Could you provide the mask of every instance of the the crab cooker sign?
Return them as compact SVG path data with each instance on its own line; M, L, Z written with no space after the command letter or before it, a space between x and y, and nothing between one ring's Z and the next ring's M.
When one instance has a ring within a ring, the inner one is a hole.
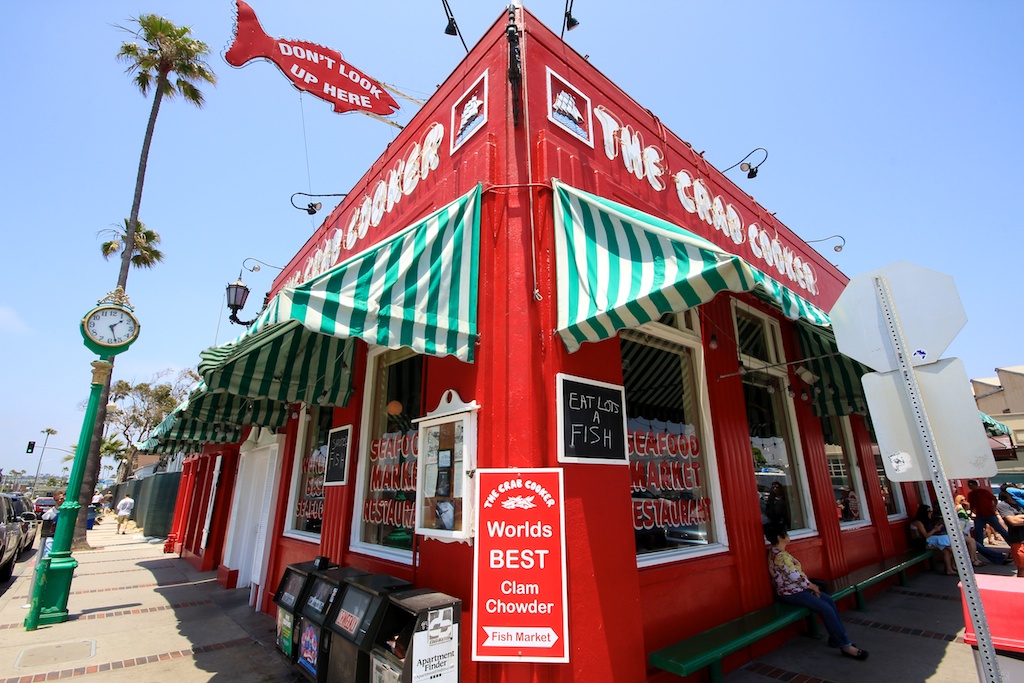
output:
M609 160L621 158L623 166L638 179L645 180L657 192L665 191L671 181L683 209L723 234L737 245L747 242L754 255L777 273L813 295L818 293L814 270L803 258L756 222L745 226L739 210L720 195L712 195L705 180L683 169L670 176L665 163L665 155L658 146L644 144L642 134L628 125L623 125L620 118L603 106L597 106L594 111L602 134L604 153Z
M756 221L745 224L739 209L721 195L712 193L708 182L692 170L680 170L670 175L662 149L655 145L645 144L642 134L603 105L593 109L602 138L604 155L610 160L620 159L625 170L658 192L673 188L683 210L710 226L737 245L747 244L754 257L764 263L766 272L775 274L813 295L819 294L815 270L801 255ZM445 127L439 121L426 125L419 139L412 141L386 171L371 184L369 190L341 224L327 234L326 238L289 279L286 286L293 286L326 271L337 263L344 252L351 251L391 212L394 206L415 191L419 183L440 166L444 152Z

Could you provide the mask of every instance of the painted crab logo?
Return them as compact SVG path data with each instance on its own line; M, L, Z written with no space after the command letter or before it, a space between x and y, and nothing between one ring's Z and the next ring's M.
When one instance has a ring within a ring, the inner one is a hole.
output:
M511 496L501 503L502 507L506 509L519 509L528 510L537 506L534 502L535 496L531 495L527 496Z

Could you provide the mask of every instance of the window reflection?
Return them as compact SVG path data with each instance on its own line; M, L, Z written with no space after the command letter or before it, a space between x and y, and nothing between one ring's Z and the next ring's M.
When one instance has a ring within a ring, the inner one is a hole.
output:
M864 519L864 498L860 480L855 471L854 462L848 450L843 446L846 442L842 432L840 418L833 416L827 416L820 419L824 438L825 451L836 507L836 514L840 522L852 522Z
M706 463L703 450L692 352L684 346L627 332L620 334L627 413L627 443L631 472L631 491L636 548L638 555L712 543L716 542L711 521L712 504L706 482Z
M743 389L749 429L753 469L758 489L762 523L774 522L783 524L788 530L807 526L803 508L798 465L792 455L793 451L786 418L784 400L786 394L782 379L763 373L749 373L743 377Z
M363 542L403 549L411 548L415 521L418 433L412 420L422 416L420 404L423 358L406 349L382 354L376 357L371 412L368 456L362 465L368 469L363 479L363 500L361 520L361 538Z

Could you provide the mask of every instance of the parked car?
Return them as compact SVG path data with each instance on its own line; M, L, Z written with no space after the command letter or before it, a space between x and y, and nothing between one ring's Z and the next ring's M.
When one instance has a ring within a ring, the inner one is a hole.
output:
M5 582L9 580L21 549L22 539L21 520L16 516L13 501L6 496L0 496L0 582Z
M39 497L35 499L34 508L35 513L39 518L49 509L56 505L56 500L51 497Z
M21 521L22 529L22 537L21 552L31 548L35 540L40 521L34 511L34 506L31 500L25 495L16 493L7 493L3 495L12 501L16 514Z

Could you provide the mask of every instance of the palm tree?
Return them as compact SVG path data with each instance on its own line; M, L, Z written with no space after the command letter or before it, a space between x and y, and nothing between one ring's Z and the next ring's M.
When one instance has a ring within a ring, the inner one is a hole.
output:
M131 258L132 265L137 268L151 268L164 260L164 253L157 247L161 240L160 235L156 232L147 228L140 220L136 227L134 243L135 254ZM102 230L97 234L111 237L101 244L101 252L104 258L108 259L115 254L121 252L126 240L129 222L127 217L124 221L124 229L113 227Z
M177 27L173 22L154 14L142 14L132 21L138 28L121 28L140 40L141 44L130 41L123 42L116 58L127 64L126 73L131 74L134 82L145 97L152 88L154 94L139 162L131 212L127 221L121 251L121 262L117 286L125 291L129 271L137 254L136 235L146 169L156 121L163 98L173 99L177 95L201 109L205 99L196 84L203 82L216 84L216 77L206 60L210 50L205 43L192 37L188 26ZM103 427L106 421L106 406L110 390L109 377L100 396L93 436L89 446L87 466L78 501L84 506L89 504L99 474L101 459L100 453ZM76 523L73 549L87 548L84 515Z
M133 20L138 26L137 30L122 28L141 40L143 45L129 41L123 43L117 55L118 59L128 64L126 72L133 75L134 82L144 96L153 88L154 96L141 152L131 213L126 226L118 286L126 288L128 271L135 253L135 237L148 157L156 121L163 98L173 99L177 94L200 109L204 103L204 97L196 84L200 82L216 83L216 76L205 61L210 49L205 43L191 37L191 29L186 26L179 27L168 20L155 14L143 14Z

